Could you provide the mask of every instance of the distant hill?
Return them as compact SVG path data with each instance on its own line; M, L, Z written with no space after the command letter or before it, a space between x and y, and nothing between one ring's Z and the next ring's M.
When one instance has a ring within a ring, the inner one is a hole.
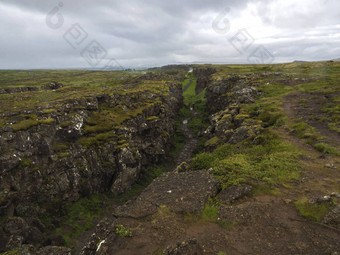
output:
M292 62L294 63L307 63L308 61L299 60L295 60L295 61Z
M333 59L332 61L340 62L340 58L336 58L338 59Z

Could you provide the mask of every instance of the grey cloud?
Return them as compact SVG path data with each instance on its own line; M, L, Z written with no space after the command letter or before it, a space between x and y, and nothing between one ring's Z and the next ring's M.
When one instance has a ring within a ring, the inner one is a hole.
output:
M256 46L262 45L272 52L276 62L298 59L317 60L336 58L340 56L340 2L335 0L303 0L299 1L281 0L246 0L234 1L218 0L208 1L204 0L170 1L145 0L141 1L133 0L128 1L106 0L66 0L62 1L48 0L1 0L0 5L1 22L0 27L1 39L0 58L0 68L46 68L91 67L79 54L93 39L100 43L108 53L100 65L113 57L127 67L157 65L181 62L204 62L247 63L247 57ZM258 17L262 23L252 35L256 41L248 52L237 53L228 40L241 28L236 20L243 20L252 32L252 20L245 13ZM63 35L75 23L80 25L89 36L75 50L63 39ZM226 16L233 29L226 34L217 34L212 27L212 22L226 7L231 10ZM59 29L51 29L45 24L46 15L61 2L64 4L58 9L65 21ZM271 31L269 34L263 31Z

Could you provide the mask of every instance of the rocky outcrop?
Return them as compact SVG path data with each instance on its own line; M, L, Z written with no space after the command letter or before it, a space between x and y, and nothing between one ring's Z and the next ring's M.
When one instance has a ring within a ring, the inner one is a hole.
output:
M229 187L220 192L217 196L218 199L223 203L229 203L242 198L246 196L251 194L252 190L252 186L248 184L239 184L241 185L233 186Z
M241 76L230 74L222 78L219 77L212 80L206 87L207 107L210 112L214 113L209 118L211 125L204 131L204 135L209 138L212 138L206 144L206 146L214 147L219 143L216 141L227 143L236 144L248 138L259 134L262 129L262 121L253 118L244 111L240 105L243 104L253 103L260 94L255 86L257 83L255 78L257 78L255 74Z
M216 69L215 69L211 67L195 67L193 71L193 72L197 79L196 90L197 91L195 91L197 95L207 87L211 80L211 75L216 72Z
M256 98L260 95L256 88L257 82L255 82L256 74L242 75L231 74L227 76L220 79L213 80L207 87L207 91L206 95L207 99L207 105L209 112L214 113L218 111L223 110L229 105L236 104L254 103Z
M168 91L156 93L146 91L138 92L94 95L78 99L67 99L60 105L36 109L23 114L17 112L0 130L0 215L10 217L14 216L24 220L29 226L50 214L59 215L64 205L77 200L82 197L96 193L109 191L119 194L129 189L133 183L137 180L148 164L160 161L170 149L170 140L174 131L174 123L173 119L182 102L181 84L168 84ZM7 246L11 238L17 238L11 231L3 230L8 237ZM45 226L41 225L41 229L33 229L37 237L40 232L45 232ZM28 243L35 244L34 240L25 239ZM10 248L20 247L19 243Z
M51 82L47 84L42 87L44 89L55 90L63 87L64 85L58 82L54 81Z
M36 87L10 87L8 88L0 88L0 94L7 94L18 93L30 91L37 91L40 89Z

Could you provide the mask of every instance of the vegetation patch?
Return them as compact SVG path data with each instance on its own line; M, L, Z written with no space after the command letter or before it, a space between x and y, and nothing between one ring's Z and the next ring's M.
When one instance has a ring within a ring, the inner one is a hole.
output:
M127 229L122 225L118 225L116 228L116 234L117 234L122 237L124 238L125 237L132 237L132 231L131 231Z
M66 215L63 217L62 224L59 228L56 229L56 233L62 236L67 246L71 247L71 241L85 231L93 227L93 220L98 217L103 213L105 206L108 200L108 197L104 195L93 195L88 198L82 198L73 204L66 207Z
M220 137L215 136L204 143L205 147L214 146L218 143L220 139L218 138Z
M299 178L300 170L298 158L299 153L295 148L290 145L285 143L274 131L267 130L262 134L256 137L256 145L249 139L238 145L225 144L218 147L211 153L204 152L195 156L191 166L195 169L209 169L210 167L214 169L214 176L226 187L243 183L253 182L254 183L261 182L273 184L274 183L283 183L295 180Z
M51 118L37 120L35 115L34 114L31 118L27 119L21 121L11 125L12 129L15 131L27 130L28 129L32 127L36 126L40 124L50 124L54 123L55 120Z
M307 198L301 198L301 199L295 202L295 206L301 215L306 218L313 221L320 221L324 218L328 211L330 207L330 203L326 202L323 202L319 204L315 203L316 204L309 203Z
M203 210L201 215L202 219L209 221L216 222L218 218L218 213L219 209L217 205L214 204L212 200L209 200L206 204Z
M57 110L53 109L44 109L43 108L42 113L47 114L53 113Z
M156 120L160 118L156 116L151 116L146 119L148 121Z
M34 126L40 125L39 124L39 122L37 120L33 119L27 119L16 123L11 126L14 131L26 130Z
M53 146L53 150L56 152L61 152L65 151L69 149L69 146L67 144L59 143L54 143Z
M337 155L335 156L340 156L340 152L335 148L327 144L323 143L318 143L313 146L319 151L323 153Z

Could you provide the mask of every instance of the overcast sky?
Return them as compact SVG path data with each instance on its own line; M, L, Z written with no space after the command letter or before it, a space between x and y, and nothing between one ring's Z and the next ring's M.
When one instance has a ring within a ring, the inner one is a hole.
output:
M340 0L334 0L171 0L130 0L126 1L110 0L0 0L0 69L60 68L103 68L108 66L119 67L158 66L168 64L191 63L267 63L288 62L296 60L326 60L340 57Z

